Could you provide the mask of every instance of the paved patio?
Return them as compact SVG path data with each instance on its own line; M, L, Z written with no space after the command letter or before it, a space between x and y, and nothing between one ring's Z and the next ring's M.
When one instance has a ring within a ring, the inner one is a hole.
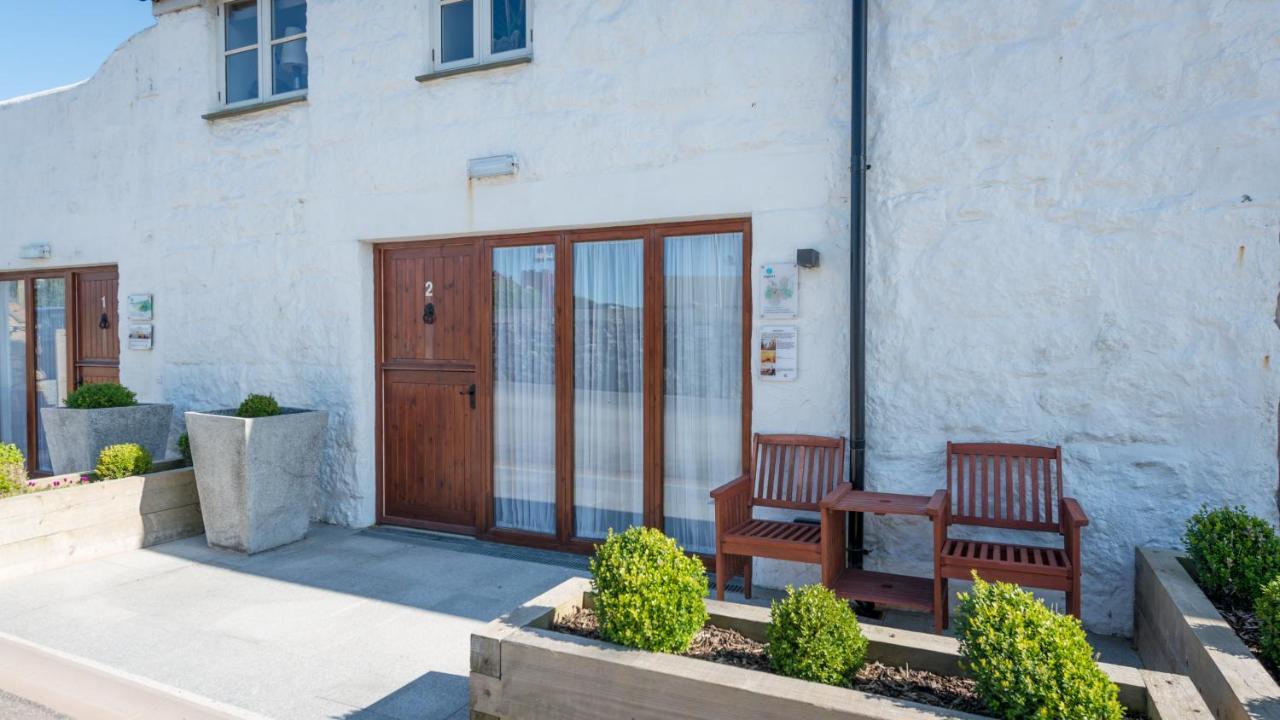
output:
M464 551L466 540L399 539L327 526L315 526L305 541L251 558L206 547L203 536L122 554L0 584L0 632L273 718L366 720L466 718L469 633L513 607L581 570Z
M207 548L203 536L120 554L0 584L0 631L41 646L270 718L354 720L460 720L468 717L469 634L490 620L569 577L585 574L585 558L399 530L351 530L317 524L303 542L251 557ZM1105 661L1137 665L1136 656L1123 638L1090 637ZM0 692L0 717L43 719L60 717ZM892 612L873 622L928 632L931 621L924 615ZM774 593L762 588L753 602L765 604Z

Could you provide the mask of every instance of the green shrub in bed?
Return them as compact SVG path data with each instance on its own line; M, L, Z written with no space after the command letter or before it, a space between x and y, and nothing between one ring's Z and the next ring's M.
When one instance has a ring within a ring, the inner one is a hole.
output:
M976 681L976 691L995 717L1009 720L1078 718L1082 720L1120 720L1125 714L1117 699L1118 688L1099 667L1078 619L1054 612L1031 594L1013 584L982 582L975 573L973 591L961 594L955 626L965 667Z
M861 630L855 614L848 603L838 598L831 590L820 585L809 585L796 590L788 585L786 598L771 603L771 622L767 629L768 653L771 665L780 674L811 681L835 685L845 685L851 681L865 662L868 642Z
M138 444L128 443L109 446L103 449L100 453L95 471L100 479L107 480L122 478L145 474L151 470L152 464L152 458L149 452Z
M241 404L237 411L237 416L241 418L256 418L280 415L281 411L279 404L272 395L250 394Z
M93 383L84 385L69 393L66 399L66 407L74 409L96 409L126 407L137 405L136 394L122 385L114 383Z
M709 618L704 603L708 590L706 571L701 561L686 554L673 539L654 528L633 527L620 534L611 532L590 561L596 613L601 636L612 642L649 651L676 653L687 651L692 639Z
M1262 656L1275 666L1280 666L1280 578L1276 578L1265 585L1257 598L1254 610L1260 633L1260 648Z
M2 443L0 447L0 497L25 492L28 478L25 457L19 448L14 444Z
M1247 512L1243 506L1211 509L1205 505L1187 521L1184 537L1185 548L1194 568L1197 581L1203 590L1214 598L1249 607L1259 595L1263 586L1280 573L1280 538L1268 522Z

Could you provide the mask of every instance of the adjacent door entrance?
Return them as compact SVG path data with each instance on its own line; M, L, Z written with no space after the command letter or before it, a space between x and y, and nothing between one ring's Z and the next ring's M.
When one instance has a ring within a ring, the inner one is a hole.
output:
M379 512L380 520L421 527L474 534L476 510L475 477L478 463L477 358L478 291L476 245L467 242L381 248L378 253L379 321L379 372L382 496Z
M16 444L28 459L29 471L36 475L50 472L52 467L39 410L63 403L69 391L87 382L118 382L119 372L118 282L116 268L53 269L0 273L0 442Z

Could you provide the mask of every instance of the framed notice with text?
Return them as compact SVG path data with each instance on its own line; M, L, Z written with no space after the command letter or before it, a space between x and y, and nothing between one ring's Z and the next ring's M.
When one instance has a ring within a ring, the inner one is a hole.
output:
M798 366L797 355L798 328L794 326L761 326L759 352L760 368L759 372L761 380L782 381L790 381L796 378Z
M773 263L763 265L761 269L761 317L767 319L794 319L798 313L798 278L795 263Z

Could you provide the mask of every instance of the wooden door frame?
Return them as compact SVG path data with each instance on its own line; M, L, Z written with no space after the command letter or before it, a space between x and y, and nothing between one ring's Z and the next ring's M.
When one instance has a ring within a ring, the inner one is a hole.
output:
M753 259L751 218L622 225L597 228L401 240L374 245L375 420L375 494L376 522L461 533L499 542L589 555L599 541L573 537L573 307L572 246L579 242L637 239L644 243L643 369L644 387L663 387L665 303L663 239L670 236L718 233L741 233L743 258L741 446L740 470L745 473L750 466L752 418ZM385 425L383 277L384 256L388 251L473 242L478 253L476 267L479 298L476 321L477 359L479 468L475 471L475 528L465 529L389 516L385 513ZM555 290L556 532L553 536L493 526L494 477L493 472L494 446L492 250L496 248L552 244L555 249ZM662 392L646 392L644 403L644 524L662 529L664 505Z
M65 373L72 391L78 386L75 369L78 352L79 319L77 312L77 276L84 273L115 272L118 281L118 267L114 265L92 265L86 266L18 269L0 271L0 282L19 281L23 283L26 304L24 315L26 326L26 349L25 366L27 467L29 475L36 476L44 475L38 470L38 415L36 405L36 386L35 377L37 341L35 337L37 320L36 313L35 281L41 279L64 279L64 303L66 339ZM117 284L117 316L119 303Z

